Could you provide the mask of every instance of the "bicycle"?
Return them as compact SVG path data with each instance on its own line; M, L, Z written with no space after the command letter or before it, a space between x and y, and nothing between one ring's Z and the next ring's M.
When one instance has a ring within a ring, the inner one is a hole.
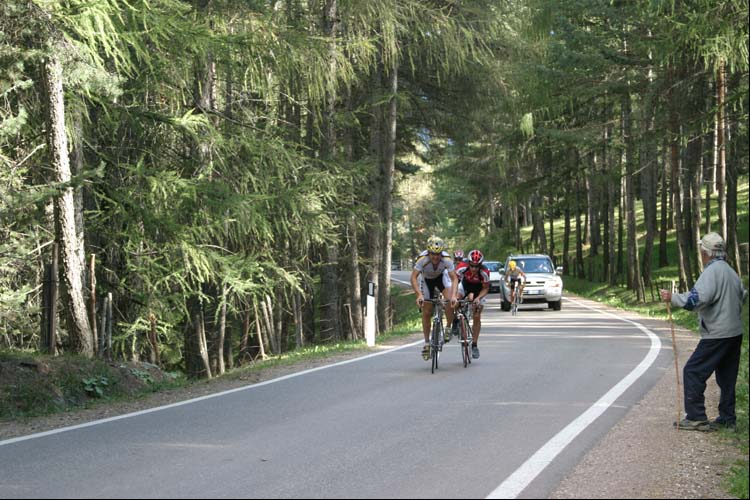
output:
M514 296L513 300L511 303L511 310L512 316L515 316L517 313L518 306L520 302L520 298L522 291L520 283L518 283L511 291Z
M470 348L473 341L473 334L471 326L469 322L469 318L472 301L464 299L459 301L459 308L456 316L459 326L460 347L464 369L471 363L471 359Z
M430 337L430 347L432 362L431 367L431 371L434 375L435 370L439 368L439 355L445 342L445 332L442 319L445 301L442 299L424 299L424 302L429 302L434 305L433 312L432 325Z

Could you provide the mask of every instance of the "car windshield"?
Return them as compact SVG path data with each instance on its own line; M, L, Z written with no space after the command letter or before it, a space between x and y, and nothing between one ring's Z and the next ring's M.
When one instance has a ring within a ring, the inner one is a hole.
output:
M484 265L492 272L497 272L499 267L499 262L485 262Z
M518 267L525 273L553 273L554 271L551 262L545 258L527 258L523 259L514 259Z

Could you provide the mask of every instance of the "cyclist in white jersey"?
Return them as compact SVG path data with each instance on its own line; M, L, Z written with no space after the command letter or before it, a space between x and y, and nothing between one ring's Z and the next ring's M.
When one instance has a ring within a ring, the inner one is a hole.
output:
M422 310L422 319L425 344L422 351L423 360L430 360L430 329L433 304L429 302L424 302L425 299L435 299L438 294L435 289L441 291L446 299L450 300L451 307L445 307L448 325L452 325L453 321L454 309L457 303L456 296L458 281L453 262L445 251L445 243L440 239L434 236L428 240L426 251L421 253L415 264L411 279L411 284L417 296L417 304ZM445 339L447 343L450 339L450 333L446 332ZM421 284L418 279L421 274Z

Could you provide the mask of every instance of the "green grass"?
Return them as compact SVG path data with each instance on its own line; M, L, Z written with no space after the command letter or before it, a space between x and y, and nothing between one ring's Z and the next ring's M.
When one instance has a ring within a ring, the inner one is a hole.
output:
M184 379L169 373L156 378L144 370L120 363L109 363L103 360L68 354L55 357L26 351L0 350L0 363L4 365L0 379L0 419L21 419L46 415L125 400L137 399L154 392L184 384Z

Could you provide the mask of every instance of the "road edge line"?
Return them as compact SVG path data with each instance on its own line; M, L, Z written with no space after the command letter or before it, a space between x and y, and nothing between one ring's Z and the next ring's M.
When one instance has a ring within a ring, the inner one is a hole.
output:
M323 370L348 364L391 353L403 349L423 344L423 340L414 342L382 351L342 361L335 363L293 373L265 381L182 401L174 403L107 418L95 420L84 423L8 439L0 441L0 447L20 442L80 429L93 426L143 415L190 404L201 401L256 388Z
M601 309L593 307L573 299L565 298L565 300L573 302L578 305L631 324L646 334L651 341L651 346L646 356L634 369L582 414L555 435L538 450L486 497L490 499L514 499L583 431L609 408L613 405L616 400L646 372L656 359L662 347L661 341L658 336L641 324Z

